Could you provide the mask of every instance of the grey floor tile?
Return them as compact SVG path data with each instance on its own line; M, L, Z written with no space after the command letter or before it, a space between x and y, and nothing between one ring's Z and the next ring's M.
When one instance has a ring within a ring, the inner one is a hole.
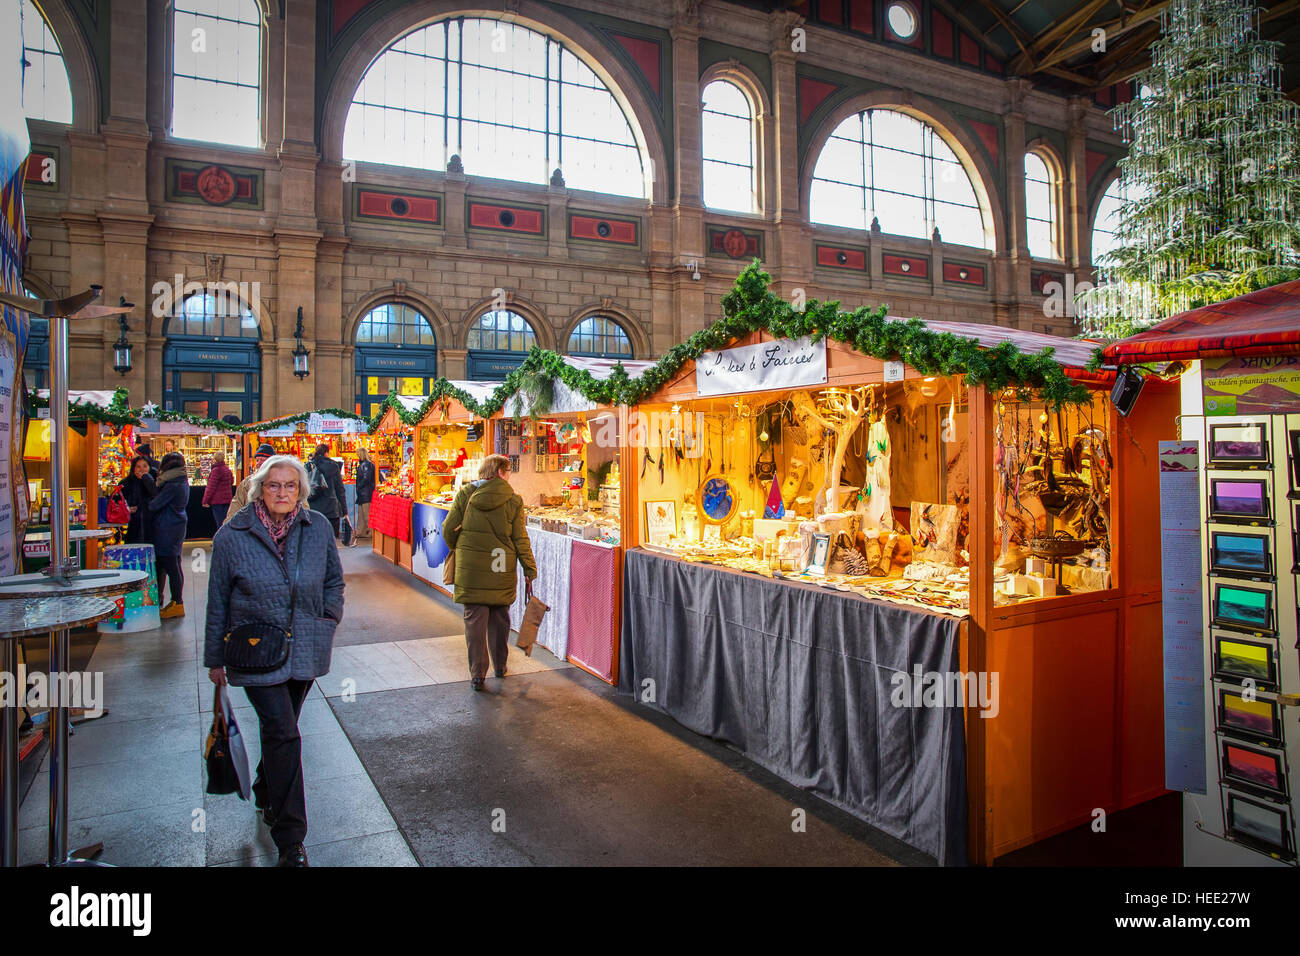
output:
M181 714L162 717L108 722L100 720L83 723L76 727L69 744L69 765L70 769L97 764L123 762L169 753L196 752L194 734L197 718L196 714Z
M322 844L312 845L308 851L309 864L313 867L415 867L420 866L398 830L391 830L369 835ZM279 854L272 853L252 860L242 860L216 864L223 867L246 866L274 866Z
M70 852L95 842L104 842L104 853L99 859L117 866L151 867L168 866L203 867L205 860L205 843L203 834L194 830L203 823L194 814L196 807L193 801L186 800L166 805L98 816L69 822L68 845ZM22 830L20 836L20 864L42 863L48 856L48 829L42 825Z
M68 812L70 821L187 801L194 807L202 806L202 757L196 748L180 752L140 755L124 761L70 768ZM48 819L49 770L36 778L20 809L20 828L43 824Z
M423 686L433 683L432 678L402 651L396 643L388 642L339 648L335 649L330 673L320 681L322 693L328 698L338 697L349 692L361 694L407 687Z

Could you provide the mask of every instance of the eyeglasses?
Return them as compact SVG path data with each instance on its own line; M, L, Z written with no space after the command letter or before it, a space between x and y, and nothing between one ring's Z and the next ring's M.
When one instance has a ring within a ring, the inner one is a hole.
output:
M295 481L286 483L272 482L267 482L263 484L264 489L274 494L278 494L282 492L289 494L296 494L299 484Z

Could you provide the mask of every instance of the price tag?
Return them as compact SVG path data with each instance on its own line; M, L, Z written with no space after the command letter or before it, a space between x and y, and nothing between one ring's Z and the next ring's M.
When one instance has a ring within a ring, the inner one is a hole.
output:
M884 363L883 378L884 382L893 382L902 381L904 377L904 363L900 361L887 361Z

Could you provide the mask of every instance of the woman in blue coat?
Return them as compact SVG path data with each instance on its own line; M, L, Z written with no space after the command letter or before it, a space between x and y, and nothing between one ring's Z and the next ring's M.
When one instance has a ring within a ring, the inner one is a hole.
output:
M162 602L165 581L170 581L170 601L160 611L160 618L184 617L185 611L183 601L183 576L181 566L181 558L187 527L187 510L189 499L189 488L185 458L180 453L172 452L163 457L156 483L156 495L146 503L152 515L151 539L155 550L159 601Z

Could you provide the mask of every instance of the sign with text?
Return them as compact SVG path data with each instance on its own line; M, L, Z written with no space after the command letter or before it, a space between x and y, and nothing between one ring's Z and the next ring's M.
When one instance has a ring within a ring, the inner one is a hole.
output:
M827 380L827 361L825 339L815 343L808 337L795 340L779 340L701 354L696 364L697 394L701 396L720 395L749 391L786 390L825 384Z
M1203 399L1205 415L1234 415L1279 414L1300 412L1300 355L1218 358L1202 360Z

